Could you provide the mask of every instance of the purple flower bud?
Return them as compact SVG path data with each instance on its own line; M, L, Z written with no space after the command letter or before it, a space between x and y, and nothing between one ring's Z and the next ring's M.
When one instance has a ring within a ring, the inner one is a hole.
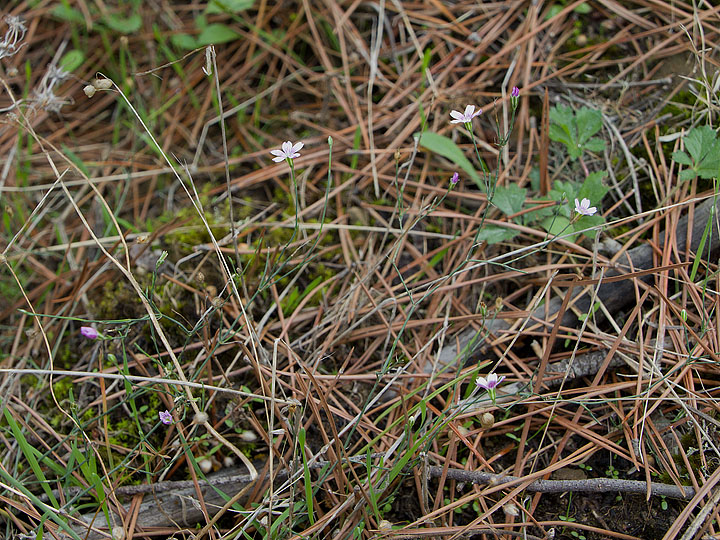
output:
M450 182L451 186L455 186L459 181L459 174L456 172L455 171L450 180Z
M515 86L515 87L512 88L511 93L511 97L516 98L518 98L520 93L519 88Z
M99 335L98 331L95 329L91 327L81 327L80 330L80 334L84 337L88 339L97 339Z

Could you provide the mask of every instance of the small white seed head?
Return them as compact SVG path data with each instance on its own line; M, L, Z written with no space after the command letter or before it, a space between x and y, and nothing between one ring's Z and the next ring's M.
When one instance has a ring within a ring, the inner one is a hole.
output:
M226 456L223 460L223 466L226 468L232 468L235 462L232 456Z
M198 463L199 466L201 470L204 474L207 474L212 471L212 461L206 458L202 458Z
M202 411L198 411L195 415L193 421L198 424L202 424L206 423L209 419L209 418L208 414Z
M111 536L113 540L124 540L125 536L125 531L124 527L120 526L117 526L113 527L111 532Z
M254 431L250 430L246 430L240 433L240 437L244 442L249 443L255 442L258 438L257 434Z
M516 517L520 514L518 507L513 503L512 502L505 504L503 507L503 512L508 516Z
M457 429L458 433L464 437L466 437L470 434L470 430L467 428L461 425L457 427Z
M88 98L92 98L96 92L96 87L93 85L88 85L83 88L84 92Z

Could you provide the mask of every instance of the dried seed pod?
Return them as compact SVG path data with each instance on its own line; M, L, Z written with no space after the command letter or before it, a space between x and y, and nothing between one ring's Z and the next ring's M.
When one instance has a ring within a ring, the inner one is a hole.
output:
M209 418L208 414L202 411L198 411L195 415L193 421L198 424L203 424L207 422Z
M517 517L520 513L518 508L514 503L510 502L511 503L506 503L503 507L503 512L508 516Z
M481 426L483 429L487 429L492 428L495 422L494 414L487 412L481 416L480 421Z
M92 98L96 92L96 87L93 85L88 85L83 88L84 93L86 94L88 98Z
M106 79L96 79L93 84L96 89L102 90L106 90L110 89L113 85L113 83L111 79L104 78Z

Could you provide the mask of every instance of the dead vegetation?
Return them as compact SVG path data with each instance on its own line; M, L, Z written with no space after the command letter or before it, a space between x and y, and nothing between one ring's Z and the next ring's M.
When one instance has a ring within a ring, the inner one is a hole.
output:
M715 125L717 108L716 54L720 9L704 1L390 2L121 2L12 2L1 13L23 18L0 46L0 202L3 208L0 301L2 380L2 534L6 537L147 538L708 538L718 534L719 463L717 218L714 179L681 180L677 156L693 126ZM596 111L602 150L585 149L578 160L550 136L559 106ZM595 203L603 217L583 236L570 208L590 175L606 195ZM420 137L421 132L442 135L480 172L480 158L499 175L489 191L457 158ZM484 109L473 125L478 154L463 127L449 124L449 113L471 103ZM273 163L269 152L288 140L304 142L291 176L287 162ZM476 389L475 378L493 372L505 377L493 401ZM509 94L513 85L522 89L515 115ZM79 327L94 327L101 336L83 339ZM171 411L171 424L160 423L158 412ZM461 182L448 189L455 170Z

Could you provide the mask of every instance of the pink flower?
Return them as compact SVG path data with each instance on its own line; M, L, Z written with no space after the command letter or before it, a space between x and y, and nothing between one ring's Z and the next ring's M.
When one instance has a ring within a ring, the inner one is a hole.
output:
M171 424L173 420L172 417L171 413L167 410L163 411L158 412L160 420L163 424L167 425Z
M515 86L515 87L512 88L511 93L511 97L516 98L518 98L520 93L519 88Z
M289 159L291 160L295 158L300 157L299 150L303 148L304 143L300 142L294 144L290 141L285 141L282 145L280 150L271 150L271 152L274 156L273 161L277 162L281 162Z
M455 171L450 180L451 187L454 187L459 181L459 174L456 172Z
M597 211L597 207L590 207L590 199L584 198L580 202L576 197L575 202L575 211L579 214L587 216L593 216Z
M471 122L473 118L483 113L481 108L476 112L474 112L476 106L472 105L467 105L463 114L455 110L451 111L450 116L454 119L449 122L454 123L452 124L459 123L465 124Z
M97 339L99 335L98 331L95 329L91 327L86 327L84 326L80 328L80 334L84 337L88 339Z
M483 377L478 377L476 380L476 385L480 388L490 391L495 389L505 378L505 376L498 377L495 373L488 374L487 380Z

